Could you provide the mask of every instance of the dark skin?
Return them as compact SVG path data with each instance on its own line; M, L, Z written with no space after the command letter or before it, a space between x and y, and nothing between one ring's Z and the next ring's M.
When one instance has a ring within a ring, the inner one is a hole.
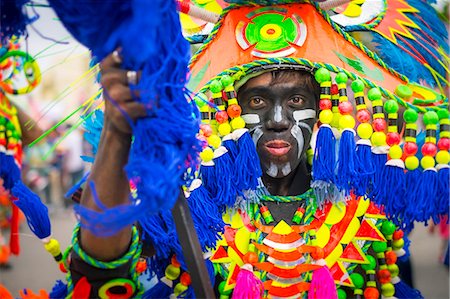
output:
M306 90L294 75L289 82L281 82L270 87L271 75L267 73L249 80L239 91L238 98L243 110L243 114L258 114L262 123L248 127L252 129L259 124L263 134L257 144L258 153L261 158L264 182L272 194L283 195L301 194L309 188L309 174L305 164L306 157L305 153L311 137L308 129L302 128L304 142L300 148L291 130L298 123L294 118L293 111L309 109L315 111L315 99L313 92ZM106 95L106 99L113 99L114 103L109 100L105 102L105 121L96 160L92 168L90 179L94 181L98 195L104 204L109 207L129 203L129 190L128 181L124 169L127 162L131 143L132 129L120 109L134 121L147 115L143 105L135 101L127 84L126 73L110 54L101 64L102 82ZM127 227L112 237L99 237L94 235L87 230L80 229L80 241L84 250L95 259L106 261L115 259L127 252L131 237L131 227ZM94 210L99 210L93 199L88 183L81 199L81 204ZM276 162L280 175L270 176L268 172L270 161ZM280 209L282 218L291 217L292 207L284 206L289 209ZM315 116L309 120L300 120L312 129L315 121ZM292 171L283 175L282 170L288 162ZM282 107L277 109L276 118L274 113L275 107ZM278 217L278 210L273 217ZM273 140L277 142L268 143Z

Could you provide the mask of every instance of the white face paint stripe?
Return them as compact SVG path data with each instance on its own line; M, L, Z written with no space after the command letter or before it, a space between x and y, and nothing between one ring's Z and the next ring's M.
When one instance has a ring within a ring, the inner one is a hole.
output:
M304 110L298 110L293 112L293 117L296 122L298 122L302 120L315 118L316 116L316 111L312 109L306 109Z
M276 122L280 122L282 119L282 107L278 105L274 107L274 121Z
M278 173L278 169L276 165L275 164L271 162L269 169L266 172L267 174L272 177L276 177Z
M292 168L291 170L291 165L290 163L286 163L281 170L282 174L285 176L287 176L290 172L291 174Z
M256 147L259 140L264 133L263 132L260 128L261 128L261 126L257 126L259 127L254 128L252 136L253 141L255 145Z
M259 124L260 122L260 118L258 114L243 114L245 115L241 115L241 116L244 120L246 124Z
M297 126L307 129L309 132L310 133L312 134L312 128L307 124L303 122L299 122L298 121Z
M291 133L297 141L298 145L298 158L300 158L303 151L304 143L304 139L302 131L299 126L293 126L291 130Z

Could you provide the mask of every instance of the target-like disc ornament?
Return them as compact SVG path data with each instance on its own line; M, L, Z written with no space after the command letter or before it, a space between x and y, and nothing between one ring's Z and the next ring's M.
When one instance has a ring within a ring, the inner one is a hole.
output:
M265 58L280 57L285 57L294 53L297 49L292 45L302 46L306 39L307 33L307 29L305 24L299 16L294 14L288 17L285 16L286 10L281 8L260 8L246 15L248 21L240 21L236 27L236 40L242 49L246 50L254 46L251 53L253 56Z

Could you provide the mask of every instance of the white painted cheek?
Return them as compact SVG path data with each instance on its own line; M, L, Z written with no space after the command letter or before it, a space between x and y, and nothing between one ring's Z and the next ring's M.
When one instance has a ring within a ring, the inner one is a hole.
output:
M255 124L259 124L260 122L260 118L258 114L243 114L245 115L241 115L241 116L244 120L246 124L254 125Z
M274 118L273 118L275 122L281 122L282 118L282 107L278 105L274 107Z
M275 164L271 162L269 169L266 171L267 175L268 175L275 178L277 176L278 172L278 168Z
M299 159L303 151L304 143L304 139L302 131L299 126L293 126L291 130L291 133L296 140L297 140L298 146L298 157Z
M298 110L293 112L293 117L297 124L301 121L303 120L310 119L314 119L316 116L316 111L312 109L306 109L302 110Z
M291 165L290 163L286 163L282 168L281 171L284 177L285 176L286 176L291 173L292 169L291 170Z
M257 126L259 127L254 128L254 131L252 135L252 139L255 145L256 147L259 140L262 136L263 135L263 131L259 128L261 128L261 126Z

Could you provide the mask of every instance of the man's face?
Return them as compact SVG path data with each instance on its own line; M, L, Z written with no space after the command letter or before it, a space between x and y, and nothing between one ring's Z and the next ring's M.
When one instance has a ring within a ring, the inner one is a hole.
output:
M246 122L251 134L261 161L263 172L272 178L282 178L288 175L296 169L304 155L309 145L312 133L312 129L316 121L316 99L312 88L306 87L304 75L293 73L275 79L270 71L249 80L246 84L239 89L238 100L242 108L242 116Z

